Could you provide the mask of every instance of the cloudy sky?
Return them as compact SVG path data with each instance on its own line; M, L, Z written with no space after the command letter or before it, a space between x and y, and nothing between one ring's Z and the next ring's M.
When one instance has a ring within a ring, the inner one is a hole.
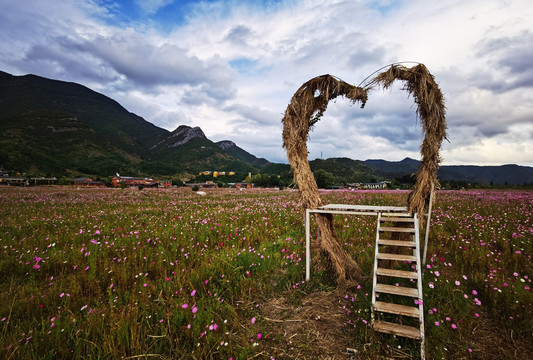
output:
M423 62L436 78L446 99L449 142L443 144L443 164L466 164L495 165L512 163L533 166L533 1L529 0L261 0L206 1L168 0L0 0L0 70L16 75L33 74L61 80L77 82L117 100L128 110L165 129L173 130L180 125L199 126L212 141L230 139L249 152L275 162L287 162L281 139L281 118L292 96L301 84L316 76L329 73L355 85L383 66L402 61ZM422 135L413 104L399 84L391 90L373 90L365 108L361 109L342 99L330 104L327 112L311 134L308 145L311 159L343 156L355 159L382 159L397 161L406 157L419 158L418 150Z

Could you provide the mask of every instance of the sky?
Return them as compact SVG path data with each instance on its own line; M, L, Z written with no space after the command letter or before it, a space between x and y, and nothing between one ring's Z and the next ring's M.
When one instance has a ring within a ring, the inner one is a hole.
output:
M319 75L330 74L356 86L381 67L400 62L409 67L422 62L434 76L445 97L448 135L441 152L444 165L491 165L514 164L533 166L533 1L529 0L256 0L202 1L174 0L0 0L0 70L15 75L33 74L54 79L79 83L114 99L127 109L159 127L172 131L181 125L199 126L212 141L230 140L254 155L276 162L288 163L282 144L282 116L294 93L303 83ZM308 137L309 159L337 157L399 161L406 157L420 159L419 148L423 134L412 99L398 82L391 90L373 89L364 110L342 98L333 102Z

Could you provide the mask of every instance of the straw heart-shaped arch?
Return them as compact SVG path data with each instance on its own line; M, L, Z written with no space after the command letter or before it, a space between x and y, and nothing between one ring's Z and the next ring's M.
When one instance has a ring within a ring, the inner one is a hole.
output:
M322 205L315 180L308 161L307 142L310 127L318 121L327 108L328 102L342 95L354 103L360 103L364 107L370 90L378 86L388 88L397 80L404 81L404 89L412 96L417 107L416 112L423 128L424 136L421 146L421 161L416 176L416 183L408 199L407 209L422 216L425 211L432 187L437 182L437 172L440 162L439 150L446 135L446 128L444 98L434 78L423 64L418 64L410 68L400 65L393 65L370 80L364 88L349 84L330 75L323 75L312 79L302 85L296 92L286 110L283 119L283 144L294 175L294 179L300 191L303 208L316 208ZM321 237L320 246L328 255L337 276L337 281L340 286L347 285L346 281L359 281L365 276L358 264L342 249L335 232L332 214L315 214Z

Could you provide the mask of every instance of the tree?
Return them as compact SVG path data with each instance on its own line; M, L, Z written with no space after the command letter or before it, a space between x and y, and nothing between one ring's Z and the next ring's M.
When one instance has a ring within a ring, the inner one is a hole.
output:
M317 184L318 188L324 188L322 189L331 188L334 184L334 176L332 173L322 169L318 170L314 172L314 177Z

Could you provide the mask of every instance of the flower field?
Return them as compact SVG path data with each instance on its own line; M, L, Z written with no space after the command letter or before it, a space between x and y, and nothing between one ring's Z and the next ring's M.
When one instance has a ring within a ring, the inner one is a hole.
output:
M309 283L304 282L305 257L303 216L296 191L212 189L203 197L187 189L79 189L67 187L41 188L0 188L0 359L282 359L347 359L346 348L354 348L361 359L383 356L406 359L419 357L419 346L411 340L373 332L369 326L371 279L342 292L337 290L325 257L319 253L314 227L312 277ZM427 264L424 268L424 301L428 359L523 359L533 352L532 239L533 191L440 191L434 205ZM369 275L373 259L376 217L336 216L337 231L347 251ZM322 193L325 202L382 205L405 205L407 191L331 191Z

